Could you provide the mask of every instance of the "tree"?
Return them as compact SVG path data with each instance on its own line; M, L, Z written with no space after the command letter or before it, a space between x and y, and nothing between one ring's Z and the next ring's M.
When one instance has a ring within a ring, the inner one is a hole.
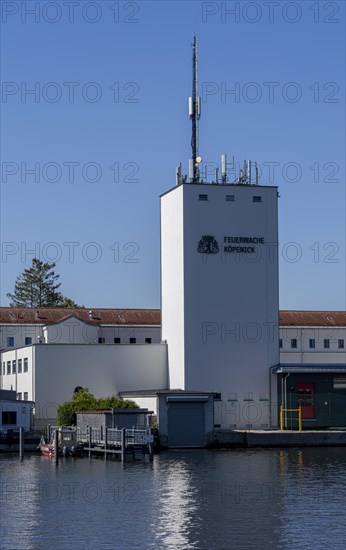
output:
M72 300L63 296L58 290L61 285L58 281L59 275L54 272L55 263L45 263L35 258L33 258L31 267L26 269L16 278L13 294L9 293L6 296L11 300L10 307L28 307L32 308L39 307L80 307Z
M85 307L79 305L71 299L66 297L63 297L63 301L60 305L59 307L64 308L76 308Z
M114 396L103 398L97 398L91 393L90 393L88 388L81 388L74 393L70 401L64 403L58 406L57 413L58 425L70 426L76 423L76 411L91 410L100 410L116 408L138 408L138 405L132 401L124 401L118 397Z

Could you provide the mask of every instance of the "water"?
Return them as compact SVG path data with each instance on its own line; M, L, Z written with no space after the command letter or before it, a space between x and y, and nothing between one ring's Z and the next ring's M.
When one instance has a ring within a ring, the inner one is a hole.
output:
M61 459L57 468L50 458L27 454L21 464L16 456L0 455L1 484L1 517L0 550L95 549L101 550L166 549L213 549L218 550L245 549L346 549L346 511L345 448L306 448L301 449L267 449L216 451L205 450L166 452L154 457L153 463L135 463L125 464L101 458Z

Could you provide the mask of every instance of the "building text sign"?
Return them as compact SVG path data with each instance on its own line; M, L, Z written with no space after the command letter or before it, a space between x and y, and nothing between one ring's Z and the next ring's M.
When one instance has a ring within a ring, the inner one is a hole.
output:
M249 237L229 236L225 236L223 242L224 244L223 249L225 253L255 253L255 246L250 246L253 245L260 244L264 244L264 237Z

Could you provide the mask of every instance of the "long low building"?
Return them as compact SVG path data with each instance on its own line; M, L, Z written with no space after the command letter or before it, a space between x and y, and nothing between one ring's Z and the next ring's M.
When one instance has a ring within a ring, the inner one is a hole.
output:
M169 388L168 343L161 341L160 310L77 309L67 310L59 308L35 310L16 308L0 308L1 359L0 378L1 388L16 391L18 400L35 401L35 422L38 427L55 421L57 405L70 399L77 386L87 387L97 396L125 393L137 396L139 404L156 406L149 398L154 392L180 388ZM280 311L280 363L267 371L272 387L271 395L256 392L240 395L237 391L228 393L226 402L215 401L215 425L234 428L244 424L241 418L246 408L247 428L253 427L252 416L260 414L263 409L270 409L270 426L276 426L278 421L278 404L290 409L302 404L305 427L346 426L346 363L345 359L346 313L337 312ZM222 388L213 386L212 373L209 392L221 392ZM270 338L270 333L263 333L261 338Z

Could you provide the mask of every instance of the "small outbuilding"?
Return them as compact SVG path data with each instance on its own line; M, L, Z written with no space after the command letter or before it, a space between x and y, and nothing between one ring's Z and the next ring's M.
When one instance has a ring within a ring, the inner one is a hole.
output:
M16 391L0 389L0 433L4 434L8 433L12 433L19 430L19 428L24 428L24 431L30 431L31 425L31 414L34 404L32 401L22 400L16 399Z
M159 438L160 446L164 448L200 448L205 447L212 441L214 426L214 400L219 398L220 394L212 392L179 390L157 390L149 392L142 391L136 392L122 392L121 395L124 399L131 399L135 401L139 404L150 403L157 412L157 418L159 433ZM155 407L153 401L156 400Z
M151 422L153 411L149 411L148 409L132 408L114 408L107 410L97 410L79 411L76 413L77 419L77 427L83 433L87 432L88 428L97 429L104 433L106 428L146 429L151 427Z

